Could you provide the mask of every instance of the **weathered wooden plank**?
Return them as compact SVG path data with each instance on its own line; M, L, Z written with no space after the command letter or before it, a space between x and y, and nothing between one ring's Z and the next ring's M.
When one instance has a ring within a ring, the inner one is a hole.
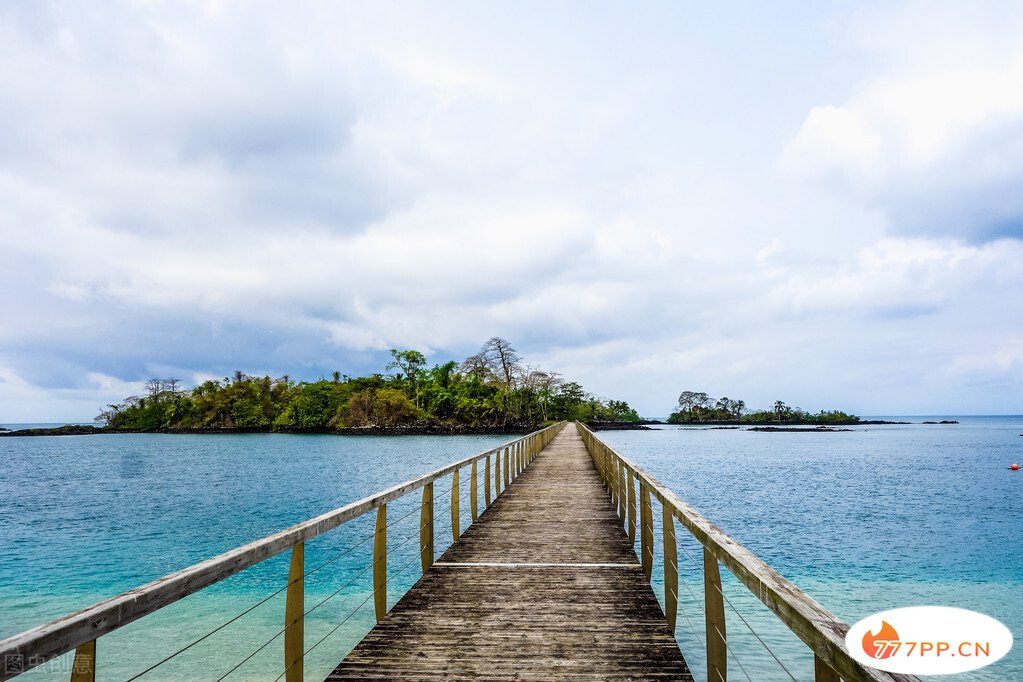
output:
M420 545L421 567L424 573L433 565L435 552L434 535L434 486L432 482L423 487L420 521Z
M510 482L509 466L510 456L510 450L512 450L514 446L504 449L503 474L503 489L507 488Z
M815 682L841 682L839 675L818 656L815 656Z
M628 507L628 534L630 542L634 544L636 539L637 511L635 485L635 476L632 470L629 468L627 479L628 491L627 489Z
M723 594L718 562L712 553L704 548L704 584L707 662L708 679L712 681L727 682L727 635Z
M292 549L286 596L284 638L285 682L302 682L304 674L304 543L298 543Z
M386 505L378 507L374 535L373 564L373 590L376 619L379 623L386 614L387 608L386 604L387 592L387 576L386 572L387 558L386 532L387 528L386 519Z
M490 482L491 480L491 467L490 458L488 455L485 460L484 474L483 478L484 480L484 493L485 507L489 507L492 501Z
M470 500L470 511L472 523L478 519L478 474L477 463L473 462L471 466Z
M327 679L333 680L366 679L620 680L645 679L693 680L605 489L574 428L567 428L541 452L494 503L459 538Z
M644 574L649 581L651 577L653 564L653 521L650 491L647 486L640 482L640 508L641 562Z
M459 471L455 470L452 475L451 500L450 511L451 509L451 529L453 541L457 541L460 534L459 488Z
M77 647L73 661L71 674L70 678L71 682L95 682L96 664L96 640L92 640Z
M679 580L679 572L674 518L669 508L663 507L662 512L664 568L665 602L665 616L673 632L675 631L677 619Z

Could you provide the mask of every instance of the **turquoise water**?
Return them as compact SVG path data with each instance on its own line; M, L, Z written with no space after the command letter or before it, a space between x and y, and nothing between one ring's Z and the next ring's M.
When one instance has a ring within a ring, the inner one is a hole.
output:
M975 609L999 618L1015 632L1023 632L1023 474L1006 470L1011 461L1023 462L1023 418L963 418L960 426L868 426L849 433L789 434L704 429L600 433L824 605L849 622L885 608L915 604L943 604ZM0 438L0 637L5 637L462 457L503 442L507 437L350 437L261 435L215 436L132 435ZM99 679L126 680L251 607L285 585L288 556L281 555L99 640ZM337 558L307 579L306 609L326 599L306 620L306 646L322 641L308 656L307 679L322 678L373 623L369 570L373 519L370 515L307 544L306 569ZM269 641L227 680L272 679L283 670L281 639L284 599L279 595L142 678L146 680L216 680ZM784 680L790 677L745 626L744 618L796 679L812 680L812 658L767 609L725 572L732 680ZM418 495L388 508L390 603L418 577ZM681 531L682 606L677 636L699 679L703 666L702 589L699 547ZM1017 646L1005 660L985 670L948 679L1023 680L1023 656ZM29 680L67 679L68 656L19 678ZM446 517L451 495L437 489L437 539L450 538ZM462 526L468 524L467 504L462 503Z
M466 456L509 440L512 436L348 437L313 435L131 435L0 438L0 638L11 635ZM121 680L130 678L280 589L286 582L289 558L287 552L98 640L98 679ZM374 515L370 514L306 544L306 570L336 559L306 579L306 609L326 599L306 620L306 646L324 639L306 660L307 679L323 678L372 625L371 560ZM143 680L216 680L274 636L283 624L283 593L145 676ZM413 495L388 506L388 544L389 602L393 603L419 576L419 494ZM226 679L231 680L272 680L282 670L283 645L279 636ZM450 539L450 490L435 490L438 554ZM66 680L72 663L68 655L18 678L28 680ZM461 525L468 526L467 486L461 486Z
M862 426L846 433L777 433L700 429L600 433L601 437L645 468L790 580L850 624L876 611L902 606L934 604L974 609L998 618L1016 634L1023 632L1023 472L1008 471L1010 462L1023 463L1023 417L960 417L961 425ZM728 636L733 650L729 662L731 679L744 679L743 666L753 680L788 680L783 664L797 679L813 680L811 655L739 582L724 571ZM704 675L701 552L690 536L684 550L680 550L683 608L689 619L680 618L677 637L699 680ZM1023 650L1017 645L1005 659L985 669L942 679L969 680L1023 680ZM743 617L781 662L776 661L750 632ZM657 571L655 592L663 593L661 571Z

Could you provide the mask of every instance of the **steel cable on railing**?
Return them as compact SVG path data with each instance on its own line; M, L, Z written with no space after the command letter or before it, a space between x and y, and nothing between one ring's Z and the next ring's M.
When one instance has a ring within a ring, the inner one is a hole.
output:
M288 624L239 663L216 680L220 682L241 667L283 634L294 624ZM304 613L303 617L311 612L352 584L380 562L386 559L386 555L375 560L350 579L347 583ZM427 525L421 523L418 536L415 532L401 541L398 545L394 546L391 550L396 550L406 545L414 538L419 536ZM375 592L374 590L368 598L348 614L345 618L335 629L345 622L368 602ZM385 527L390 527L411 516L418 508L414 509L393 523ZM442 508L441 512L450 510L453 506L454 497L453 492L449 495L451 499L447 507ZM412 560L393 575L397 575L413 563L418 556L414 556ZM460 502L472 494L470 490L465 496L459 496Z
M292 583L288 583L239 613L233 618L218 626L201 637L192 641L136 675L127 679L126 682L132 682L160 667L182 653L199 643L203 642L233 623L241 619L278 595L286 590ZM302 575L302 581L332 563L344 557L373 538L373 533L361 540L347 547L337 554ZM389 524L388 528L395 527L418 510L414 507L411 511Z
M728 641L724 634L714 625L715 629L725 645L727 651L732 657L749 682L752 682L752 680L732 648L728 643ZM685 581L681 582L687 589L690 594L693 598L695 603L700 604L699 600ZM681 543L678 544L683 548L683 553L696 565L695 559L692 558ZM679 571L679 567L676 561L675 566L676 571ZM706 608L700 605L702 610L706 613ZM706 650L707 643L706 639L703 643ZM717 671L719 676L721 671Z
M701 644L704 649L706 648L706 644L705 640L701 639L697 631L688 617L688 615L679 607L679 611L687 623L698 643ZM675 590L671 590L671 592L674 596L677 603L680 601L679 596Z
M314 649L332 635L372 599L376 594L376 590L374 587L367 598L345 616L343 620L333 627L327 634L322 637L308 649L303 652L302 661ZM400 575L412 565L419 556L413 556L411 560L391 575L395 576ZM274 682L280 680L299 661L295 661L290 665L276 678ZM454 497L452 489L451 502L441 511L449 511L453 506ZM305 613L306 616L327 600L325 599ZM461 502L471 495L471 492L467 492L466 495L458 497ZM421 524L420 529L421 534L426 527L426 524ZM394 548L397 549L408 542L406 541Z
M752 680L737 656L728 643L727 639L716 626L714 626L725 645L728 652L732 657L749 682L752 682ZM701 640L691 622L683 611L681 615L685 618L698 642L703 645L706 651L707 643L706 639ZM693 598L695 603L699 605L702 611L706 612L706 610L700 603L698 598L686 582L682 581L682 583ZM676 591L672 590L672 594L676 597L676 601L679 602L679 597ZM721 673L715 669L720 678ZM675 563L676 571L679 566Z
M746 620L734 605L728 598L720 587L715 586L722 598L732 609L751 633L778 664L789 678L795 682L797 682L797 679ZM730 647L726 638L722 634L722 638L725 643L726 647L733 658L745 674L745 671L731 647ZM686 549L683 543L679 542L678 545L682 550L684 555L699 569L699 565ZM678 570L678 566L676 562L676 570ZM721 634L719 629L718 633Z
M298 620L288 624L235 666L229 670L222 676L216 679L220 682L241 667L283 634ZM383 556L374 560L367 566L354 575L351 579L326 598L307 611L303 613L303 617L317 608L344 589L350 586L357 580L378 564L381 560L385 560L387 556ZM403 546L408 543L411 539L418 536L414 533L399 544L396 548Z
M367 604L376 594L375 588L367 598L354 609L339 623L309 648L303 652L303 657L299 660L304 660L307 655L335 632L357 612ZM413 558L393 574L395 576L399 575L409 568L419 556L413 556ZM277 682L286 675L286 674L297 662L296 660L284 670L273 682Z

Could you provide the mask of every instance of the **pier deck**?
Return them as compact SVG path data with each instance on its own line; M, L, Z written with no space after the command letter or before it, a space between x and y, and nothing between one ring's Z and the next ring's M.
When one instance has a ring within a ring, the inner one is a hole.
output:
M363 679L456 679L533 680L693 679L576 427L569 424L459 538L328 677L328 681Z

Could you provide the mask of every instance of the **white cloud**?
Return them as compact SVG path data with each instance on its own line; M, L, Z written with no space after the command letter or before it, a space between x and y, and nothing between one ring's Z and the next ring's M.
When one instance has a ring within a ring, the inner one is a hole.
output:
M880 135L872 129L865 116L859 111L829 105L813 107L796 137L785 149L782 161L784 167L811 173L838 174L853 182L874 181L879 170L882 141Z
M927 4L854 16L803 6L784 13L750 4L748 27L734 33L732 14L713 6L681 9L670 3L582 12L563 8L517 6L475 8L303 5L300 12L273 3L33 5L0 7L0 249L4 254L0 363L19 378L0 384L0 410L32 404L37 419L57 418L53 401L71 390L84 418L153 374L216 379L236 369L312 378L337 368L351 374L381 369L383 349L405 345L456 358L497 333L514 341L528 360L562 371L596 392L626 398L648 413L663 413L683 387L768 402L779 397L811 409L893 395L879 410L909 409L936 394L928 367L981 366L1014 378L1014 363L982 363L1012 344L1016 317L998 313L1022 296L1019 247L1010 222L1023 211L1017 184L1023 140L1021 51L1011 30L971 16L959 21ZM1008 389L996 394L960 392L978 405L1007 404ZM949 384L969 384L969 370L938 372ZM826 26L869 24L836 34ZM804 175L826 177L824 190Z
M904 232L953 235L972 240L1023 236L1023 200L1018 190L1023 180L1023 47L1017 38L1023 29L1023 14L1018 6L1002 3L979 3L968 11L959 3L906 3L865 13L848 36L851 44L885 65L878 72L859 83L845 101L823 103L810 109L798 133L788 143L782 156L782 167L835 182L855 200L886 209L892 229Z

